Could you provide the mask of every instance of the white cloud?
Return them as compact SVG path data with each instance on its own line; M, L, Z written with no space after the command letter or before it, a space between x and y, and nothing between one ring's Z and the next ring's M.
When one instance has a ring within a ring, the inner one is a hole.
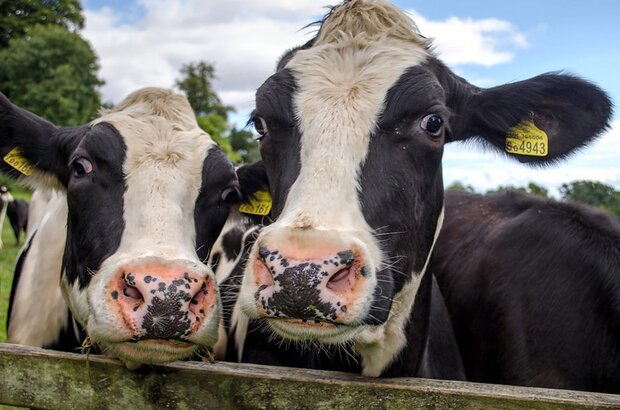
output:
M468 18L463 19L455 17L451 17L443 21L431 21L414 11L408 11L418 26L422 34L433 39L433 43L442 60L450 65L469 64L477 64L485 66L490 66L511 61L515 55L515 49L525 48L529 45L526 36L510 23L502 20L490 18L479 20Z
M131 91L144 86L172 87L182 65L201 60L214 64L217 77L215 87L225 103L244 111L251 106L255 90L274 70L276 61L285 50L303 43L311 37L313 29L301 30L306 25L321 18L326 11L316 0L257 0L250 2L239 0L139 0L145 15L140 18L131 17L129 25L125 13L106 7L96 10L86 9L86 27L82 34L90 41L100 58L101 75L107 84L101 89L105 101L118 102ZM508 22L495 19L478 20L453 18L443 21L432 21L410 10L425 36L435 37L435 43L442 59L451 65L466 63L492 65L508 61L513 57L514 49L526 45L525 37Z

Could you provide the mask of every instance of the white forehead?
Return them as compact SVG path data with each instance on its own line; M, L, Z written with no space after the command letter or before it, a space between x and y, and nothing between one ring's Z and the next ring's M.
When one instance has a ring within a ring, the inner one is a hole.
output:
M195 202L202 185L202 174L204 163L209 151L215 144L206 132L199 128L192 109L185 97L170 90L147 88L133 93L113 109L105 112L93 124L105 122L114 126L122 137L126 147L126 158L123 166L126 188L124 195L124 213L125 227L118 252L133 252L132 249L158 249L160 253L172 252L177 257L195 258L194 246L195 230L193 217ZM162 244L175 244L174 249L163 249Z
M368 152L369 142L384 106L387 93L408 68L421 64L429 57L426 40L419 35L413 22L401 11L386 3L371 1L353 1L342 6L325 21L313 46L296 52L286 66L293 74L297 87L292 101L300 133L300 173L290 192L281 216L283 224L299 227L320 226L366 227L357 201L358 172ZM325 207L333 197L341 198L341 203L346 205L326 212Z

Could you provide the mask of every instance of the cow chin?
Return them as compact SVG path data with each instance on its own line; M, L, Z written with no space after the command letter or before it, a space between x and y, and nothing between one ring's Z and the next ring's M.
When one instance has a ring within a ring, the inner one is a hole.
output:
M326 344L343 344L353 339L362 329L362 327L331 323L326 321L304 321L297 319L285 319L279 318L277 319L267 319L268 326L278 335L287 340L302 341L315 341Z
M198 352L202 347L193 343L170 340L154 339L146 339L135 342L125 342L105 344L101 346L114 357L120 360L130 369L134 369L143 364L163 364L186 358Z

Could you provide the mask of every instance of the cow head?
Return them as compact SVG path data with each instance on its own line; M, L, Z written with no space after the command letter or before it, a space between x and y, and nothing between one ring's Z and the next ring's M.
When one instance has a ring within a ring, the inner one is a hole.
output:
M192 109L184 97L171 91L152 88L134 92L117 106L87 125L60 128L14 105L0 94L0 153L4 159L2 169L38 187L55 187L67 194L67 236L62 266L61 287L73 315L86 331L92 342L126 362L130 366L146 363L166 362L188 356L203 346L212 347L216 341L220 310L220 300L212 271L203 263L227 216L230 203L238 197L238 183L233 167L209 136L198 127Z
M520 161L535 164L550 164L596 137L607 126L611 110L607 95L592 84L570 75L546 74L524 81L486 89L473 86L450 71L432 52L428 40L420 35L411 19L395 7L380 1L351 0L332 10L322 21L316 38L284 55L276 72L257 91L253 121L260 138L260 149L273 204L274 223L262 229L251 252L240 295L240 306L250 318L265 318L271 329L284 338L335 344L352 342L362 357L365 375L379 375L405 345L404 327L408 322L443 216L443 189L441 163L444 144L459 140L475 140Z

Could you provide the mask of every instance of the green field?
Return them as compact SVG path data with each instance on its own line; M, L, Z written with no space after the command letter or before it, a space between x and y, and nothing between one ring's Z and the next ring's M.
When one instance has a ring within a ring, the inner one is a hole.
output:
M7 217L2 230L2 240L4 244L4 248L0 252L0 342L6 341L6 325L8 305L12 282L15 259L21 247L16 247L14 235ZM10 191L14 198L29 201L31 196L30 192L19 190L14 188ZM24 238L22 233L21 243L23 243Z

